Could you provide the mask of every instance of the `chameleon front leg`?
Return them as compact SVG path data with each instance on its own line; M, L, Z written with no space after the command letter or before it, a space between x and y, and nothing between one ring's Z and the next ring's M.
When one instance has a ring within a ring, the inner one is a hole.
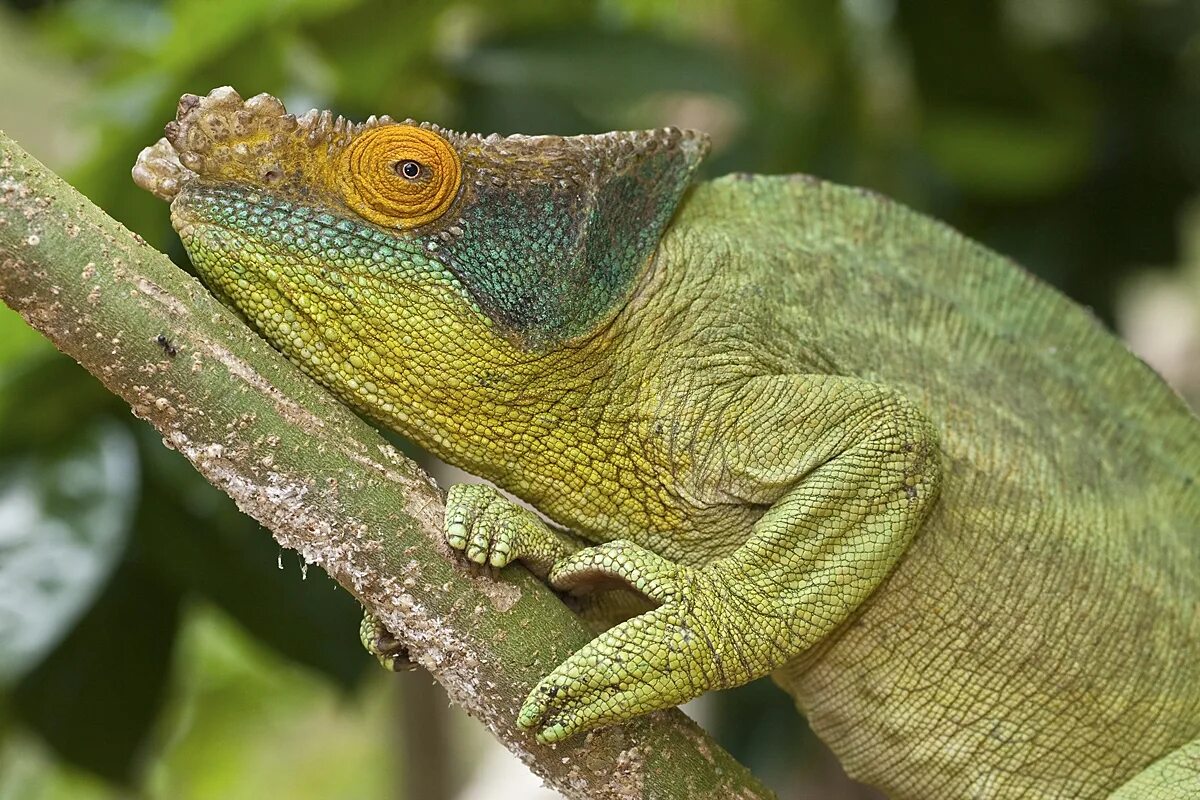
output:
M499 568L519 559L538 576L545 579L552 565L581 548L582 544L567 535L552 528L533 512L511 501L494 488L485 484L456 484L449 489L446 502L445 529L448 544L454 549L463 551L467 558L475 563Z
M582 550L555 564L549 579L556 588L569 589L621 580L659 605L604 632L547 676L529 695L517 722L550 743L593 727L610 724L687 701L711 689L733 687L769 673L831 633L886 576L913 537L936 497L940 474L936 434L921 412L897 393L863 381L829 376L779 376L751 380L725 400L723 412L693 421L696 438L689 453L713 453L712 462L693 466L696 497L769 506L734 553L699 567L676 563L622 539Z
M491 486L482 484L459 484L449 488L445 517L445 530L448 544L475 563L499 568L519 560L539 578L547 579L552 567L587 546L584 541L552 527L531 511L513 502ZM645 598L621 586L576 599L575 611L595 629L601 630L646 610Z
M552 565L579 549L582 545L552 528L531 511L512 502L493 487L483 484L455 484L448 491L444 520L447 543L477 564L503 567L518 559L544 580ZM364 608L359 634L363 646L386 670L395 672L414 668L407 650L376 617Z

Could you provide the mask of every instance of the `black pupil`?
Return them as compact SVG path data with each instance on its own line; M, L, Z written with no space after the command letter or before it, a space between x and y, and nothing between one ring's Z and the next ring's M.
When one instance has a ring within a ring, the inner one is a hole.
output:
M417 162L411 160L401 161L400 169L402 176L410 180L417 178L420 174L421 170L420 166Z

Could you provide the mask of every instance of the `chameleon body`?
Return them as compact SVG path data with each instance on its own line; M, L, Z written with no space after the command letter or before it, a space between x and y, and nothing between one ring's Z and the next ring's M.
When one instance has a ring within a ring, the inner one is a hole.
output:
M1179 798L1200 797L1200 424L1163 382L1082 310L1020 269L941 225L874 195L804 177L733 176L691 185L707 143L700 133L671 130L572 137L480 137L384 118L357 124L315 112L296 119L269 95L243 100L229 88L184 98L165 139L142 153L133 177L171 204L172 220L202 278L270 341L343 400L449 461L527 499L569 535L484 487L452 486L447 503L447 540L477 563L526 562L559 589L594 593L596 613L611 626L534 687L517 721L550 742L771 673L853 775L897 798L968 797Z

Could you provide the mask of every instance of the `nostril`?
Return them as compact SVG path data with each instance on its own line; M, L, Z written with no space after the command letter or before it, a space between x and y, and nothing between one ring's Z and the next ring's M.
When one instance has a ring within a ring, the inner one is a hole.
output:
M276 168L267 169L263 174L263 180L268 183L275 183L283 176L280 170Z

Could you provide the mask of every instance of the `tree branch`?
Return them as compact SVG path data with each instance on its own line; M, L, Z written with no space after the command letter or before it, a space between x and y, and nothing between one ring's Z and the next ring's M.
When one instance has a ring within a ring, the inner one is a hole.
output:
M309 380L211 297L199 283L90 203L0 132L0 297L146 419L212 483L230 495L243 511L270 529L279 543L321 566L395 632L414 658L462 705L553 787L572 797L605 798L651 797L764 798L773 796L749 772L676 709L552 746L540 745L513 725L520 703L537 680L590 638L588 631L546 587L518 568L498 575L468 566L444 545L441 533L443 498L431 480L362 421Z

